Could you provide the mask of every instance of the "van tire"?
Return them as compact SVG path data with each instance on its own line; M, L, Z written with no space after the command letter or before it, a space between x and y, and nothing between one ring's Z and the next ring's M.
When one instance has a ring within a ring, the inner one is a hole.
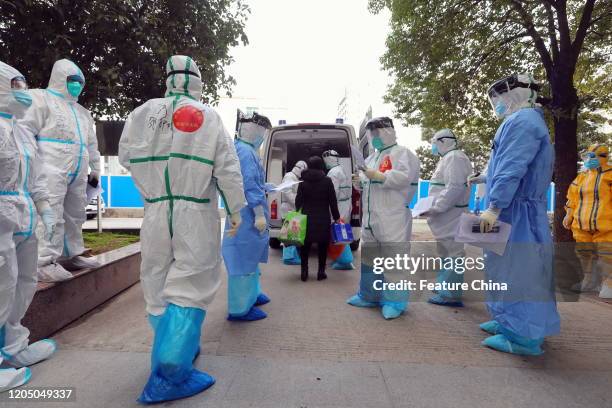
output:
M279 239L275 238L270 238L269 241L269 246L274 249L280 249L281 247L281 243Z
M357 240L350 243L350 249L353 251L355 251L359 249L360 241L361 240Z

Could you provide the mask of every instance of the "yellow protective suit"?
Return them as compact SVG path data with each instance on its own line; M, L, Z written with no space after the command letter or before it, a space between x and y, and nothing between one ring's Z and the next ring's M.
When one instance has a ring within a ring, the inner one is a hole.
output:
M607 146L599 145L591 145L588 150L586 156L595 156L590 159L596 159L599 163L598 167L587 169L579 174L568 189L566 209L567 213L564 225L571 228L576 243L576 252L580 260L584 274L584 280L576 289L583 291L597 291L603 280L600 297L612 298L612 167L608 162L609 150Z

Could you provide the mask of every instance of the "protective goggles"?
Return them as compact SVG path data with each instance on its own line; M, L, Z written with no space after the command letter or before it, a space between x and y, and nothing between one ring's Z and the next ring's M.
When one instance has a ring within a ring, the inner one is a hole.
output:
M173 70L167 73L167 78L174 75L189 75L194 76L200 79L200 76L196 73L186 70Z
M336 151L331 150L323 152L322 156L323 158L330 157L339 157L339 155Z
M11 89L14 90L27 90L28 88L27 82L23 76L19 76L11 79Z
M394 128L393 123L391 119L387 117L380 117L382 118L378 118L370 120L366 125L366 129L371 131L375 129L386 128Z
M605 153L595 154L597 153L590 151L586 151L588 152L583 152L581 153L581 157L583 160L584 161L598 157L602 158L606 158L609 156Z
M529 83L521 82L516 74L510 76L499 80L492 84L488 91L489 98L494 98L513 89L518 88L524 88L531 89L537 92L540 90L540 85L533 83Z
M266 129L271 129L272 126L270 121L267 117L260 115L256 113L253 113L252 116L248 117L244 117L239 119L240 123L246 123L251 122L257 124L257 125L265 128Z
M82 85L84 85L84 80L81 76L77 75L71 75L67 76L67 82L77 82L81 84Z

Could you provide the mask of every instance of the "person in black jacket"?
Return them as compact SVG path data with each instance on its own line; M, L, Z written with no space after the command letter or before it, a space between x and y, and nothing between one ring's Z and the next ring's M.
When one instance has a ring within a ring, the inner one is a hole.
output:
M318 271L317 280L323 280L327 278L325 267L327 256L327 249L330 241L331 219L339 221L340 217L333 183L330 178L325 175L324 168L324 163L321 157L313 156L308 159L308 169L301 174L303 182L299 184L295 204L297 209L301 209L302 213L307 215L307 226L305 244L300 248L301 268L301 279L305 282L308 278L308 261L310 249L314 242L318 245Z

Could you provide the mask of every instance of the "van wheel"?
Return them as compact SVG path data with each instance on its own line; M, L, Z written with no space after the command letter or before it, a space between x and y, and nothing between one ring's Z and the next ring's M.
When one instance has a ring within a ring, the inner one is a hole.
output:
M270 238L269 241L269 246L274 249L280 249L281 247L281 243L279 239L275 238Z
M355 241L351 242L350 247L351 250L354 251L358 250L360 244L360 240Z

